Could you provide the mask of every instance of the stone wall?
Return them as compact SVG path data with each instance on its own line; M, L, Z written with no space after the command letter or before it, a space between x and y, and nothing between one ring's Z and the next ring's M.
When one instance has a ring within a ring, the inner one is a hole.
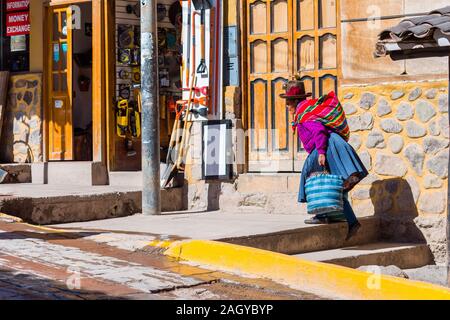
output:
M449 146L448 91L448 81L424 81L422 82L405 82L377 85L345 86L340 89L341 101L344 107L352 134L350 143L358 152L370 174L351 194L353 205L358 215L374 214L383 216L383 236L397 241L427 241L435 254L436 262L444 262L446 249L445 234L447 207L447 190Z
M42 77L41 73L31 74L15 75L10 77L9 91L4 123L3 128L0 145L0 162L7 163L20 163L43 162L42 141L43 134L42 129Z

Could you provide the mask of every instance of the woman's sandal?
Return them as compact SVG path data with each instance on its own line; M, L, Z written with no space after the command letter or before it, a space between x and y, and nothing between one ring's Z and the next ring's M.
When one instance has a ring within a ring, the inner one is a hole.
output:
M330 220L327 218L320 218L314 217L312 218L304 220L305 224L314 225L326 224L330 224Z

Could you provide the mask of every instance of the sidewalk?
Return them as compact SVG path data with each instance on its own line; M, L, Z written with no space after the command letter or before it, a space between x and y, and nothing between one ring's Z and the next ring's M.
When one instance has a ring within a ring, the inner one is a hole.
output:
M310 228L311 226L304 223L306 215L275 215L260 213L247 213L247 214L216 211L198 213L180 212L165 213L159 216L145 216L141 214L120 218L87 222L51 225L52 227L65 229L68 228L76 230L97 230L118 232L129 232L146 234L165 239L185 239L190 238L195 239L214 240L238 237L246 237L261 234L273 233L302 228Z

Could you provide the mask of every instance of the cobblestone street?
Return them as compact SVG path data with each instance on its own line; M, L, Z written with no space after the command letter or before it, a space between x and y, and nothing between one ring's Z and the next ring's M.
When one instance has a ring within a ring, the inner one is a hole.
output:
M316 296L290 289L266 280L247 279L181 264L156 253L145 252L123 244L127 238L128 243L142 244L145 239L144 235L65 232L42 228L3 219L0 222L0 300L35 299L43 300L114 299L144 299L148 300L169 299L319 299Z

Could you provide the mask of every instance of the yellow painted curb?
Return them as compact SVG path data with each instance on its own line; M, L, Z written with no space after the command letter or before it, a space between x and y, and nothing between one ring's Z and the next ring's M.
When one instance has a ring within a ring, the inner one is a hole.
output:
M168 249L174 242L175 241L167 240L155 240L148 243L148 246L153 247L161 248L164 249Z
M413 281L389 276L373 274L339 266L323 263L303 260L286 255L258 249L213 241L193 240L175 242L163 253L170 257L196 264L215 270L270 279L297 289L332 298L349 299L374 300L450 300L450 289L422 282Z
M0 218L5 218L10 219L15 222L18 223L22 223L23 221L22 219L17 217L2 213L0 213Z

